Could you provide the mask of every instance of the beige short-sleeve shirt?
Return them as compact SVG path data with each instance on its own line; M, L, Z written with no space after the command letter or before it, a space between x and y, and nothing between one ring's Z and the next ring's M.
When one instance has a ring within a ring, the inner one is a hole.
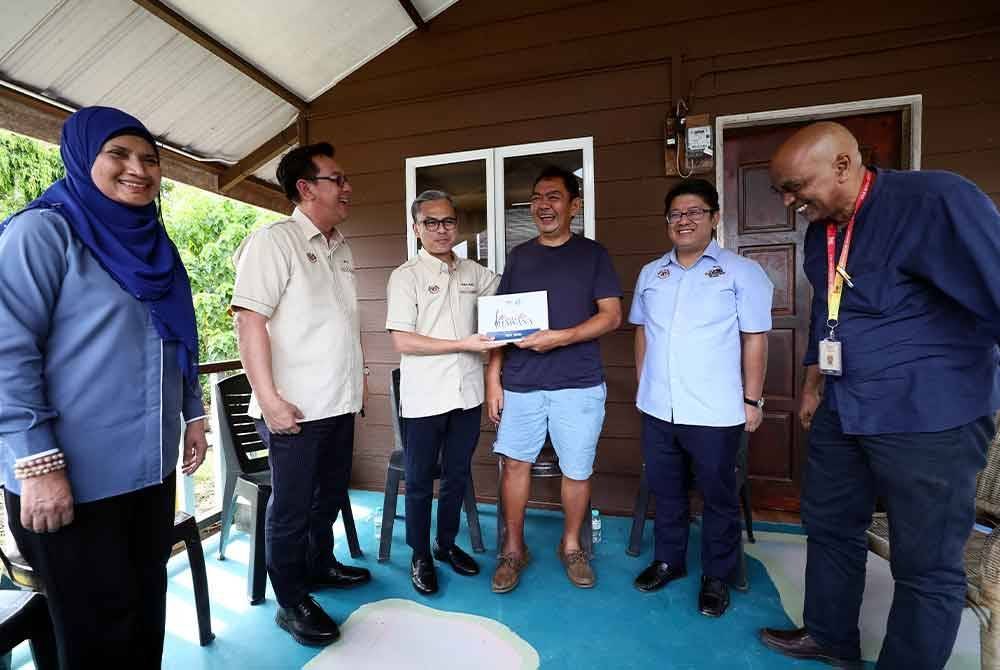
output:
M495 293L500 278L495 273L469 259L457 259L453 265L446 264L421 249L416 256L393 271L388 283L387 329L442 339L458 340L477 332L477 298ZM402 417L412 418L431 416L457 409L470 409L484 402L483 357L477 353L461 352L457 353L429 355L401 354L400 409Z
M344 237L337 230L330 242L297 207L290 218L262 226L249 235L235 252L236 277L231 306L255 311L268 318L267 326L271 347L272 374L278 391L285 400L297 406L305 416L305 422L359 411L362 403L363 368L353 255ZM248 415L261 418L260 408L255 393L251 399Z

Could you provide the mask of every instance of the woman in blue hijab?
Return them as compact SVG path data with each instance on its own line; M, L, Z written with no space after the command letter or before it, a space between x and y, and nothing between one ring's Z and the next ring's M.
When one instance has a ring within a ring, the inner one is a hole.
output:
M61 154L67 174L35 201L0 226L0 473L3 477L9 526L22 553L38 574L47 594L63 668L116 667L159 668L164 639L167 561L171 546L178 451L183 431L183 473L192 474L203 461L206 448L203 407L197 378L198 340L190 286L185 269L160 220L156 203L161 179L158 149L150 132L134 117L110 107L88 107L70 116L62 129Z

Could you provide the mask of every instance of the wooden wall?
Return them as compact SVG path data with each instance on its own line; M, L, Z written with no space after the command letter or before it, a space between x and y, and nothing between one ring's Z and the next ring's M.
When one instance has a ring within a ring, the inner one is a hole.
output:
M381 489L392 438L386 391L388 372L398 359L384 330L386 281L391 269L405 260L404 159L412 156L590 135L595 139L597 238L610 250L626 292L626 310L639 269L668 248L661 221L662 197L673 181L662 175L663 119L677 93L689 99L693 113L732 114L919 93L924 96L923 166L958 171L1000 200L1000 7L994 0L913 0L903 8L895 3L756 0L719 0L714 3L676 3L654 0L584 2L568 0L462 0L432 21L430 32L411 35L326 93L311 108L310 138L332 140L354 186L354 213L345 228L358 264L364 345L372 369L370 413L359 424L355 453L354 486ZM630 328L625 327L602 340L609 390L607 418L596 465L595 505L612 512L630 511L640 462ZM496 466L490 448L494 434L485 429L474 463L478 495L485 500L495 496ZM680 91L671 91L671 80L679 73Z

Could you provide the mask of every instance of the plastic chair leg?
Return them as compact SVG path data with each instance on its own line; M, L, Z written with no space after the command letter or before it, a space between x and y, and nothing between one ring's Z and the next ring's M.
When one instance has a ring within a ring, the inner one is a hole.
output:
M237 507L235 493L237 475L234 473L227 473L225 480L222 496L223 505L221 513L220 524L220 536L218 552L218 560L225 560L224 552L227 545L231 528Z
M184 514L184 518L175 521L174 532L174 540L184 542L192 575L192 580L199 631L199 639L201 647L210 644L215 637L211 629L211 623L210 602L204 554L196 521L194 517Z
M353 558L359 558L364 555L360 547L359 540L349 496L346 501L344 507L340 510L344 525L350 553Z
M755 543L753 528L752 510L751 506L749 486L749 480L745 480L742 486L740 493L744 515L744 523L747 535L748 542Z
M640 477L640 486L636 496L633 512L632 524L628 544L626 548L626 554L633 556L638 556L641 552L642 537L648 509L650 493L645 468L643 468Z
M466 487L464 503L466 517L469 528L470 538L473 551L477 553L481 553L485 551L476 503L476 499L473 479L470 474Z
M383 506L383 515L379 543L379 549L378 562L387 562L390 557L393 531L401 473L393 469L387 469Z
M265 539L266 508L271 491L270 487L257 485L256 495L250 497L251 501L251 516L253 520L253 525L251 535L251 551L248 569L248 593L251 605L257 605L265 600L266 582L267 577L266 568Z

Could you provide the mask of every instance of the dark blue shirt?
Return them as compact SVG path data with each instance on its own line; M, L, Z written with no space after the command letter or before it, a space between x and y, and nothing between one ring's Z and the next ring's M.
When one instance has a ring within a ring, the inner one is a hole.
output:
M845 286L836 338L842 342L844 377L827 377L824 402L839 413L845 433L874 434L890 432L929 432L950 429L991 413L1000 406L1000 217L993 202L971 182L955 174L936 171L907 172L878 170L872 190L857 215L847 266L855 288ZM826 221L811 224L806 233L804 269L814 290L808 347L803 364L816 364L818 341L827 336L827 272ZM839 258L844 232L838 232L836 253Z
M554 330L575 327L597 314L596 300L622 296L622 290L606 249L597 242L574 234L567 242L557 247L541 245L536 238L514 248L509 255L497 293L506 294L544 290L548 292L549 328ZM591 340L557 348L545 353L539 353L511 346L505 347L502 380L504 389L516 392L592 387L603 383L604 376L598 340Z

